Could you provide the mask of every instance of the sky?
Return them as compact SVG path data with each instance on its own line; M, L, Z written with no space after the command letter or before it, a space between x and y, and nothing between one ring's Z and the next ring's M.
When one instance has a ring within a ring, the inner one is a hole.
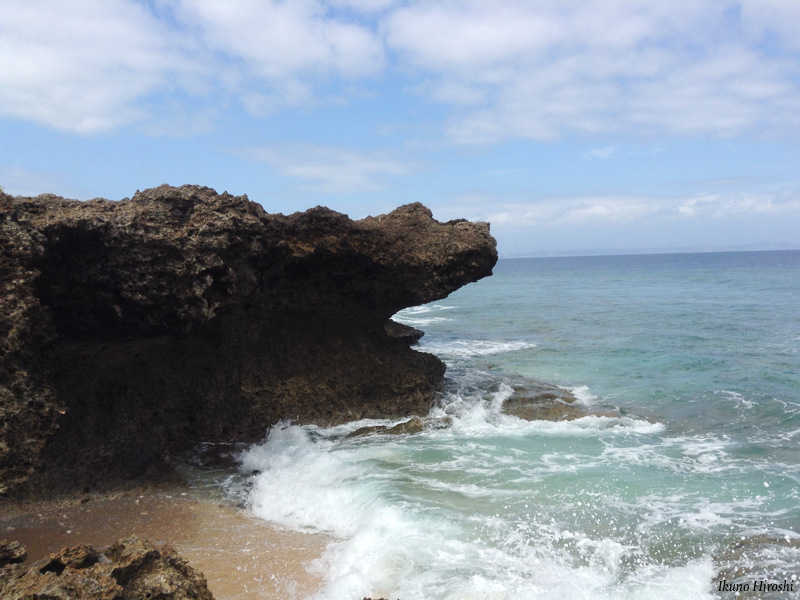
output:
M800 248L800 0L291 0L0 0L0 184L7 193L24 196L51 193L82 200L100 197L118 200L159 184L197 184L248 197L270 212L288 214L322 204L357 219L419 200L441 221L460 218L490 222L501 257L620 252Z

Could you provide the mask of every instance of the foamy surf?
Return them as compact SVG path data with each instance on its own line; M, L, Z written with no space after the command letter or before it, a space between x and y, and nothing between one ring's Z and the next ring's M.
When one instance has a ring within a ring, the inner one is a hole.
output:
M734 597L718 587L732 583L797 581L800 553L800 461L798 457L800 377L790 358L797 355L800 326L796 306L800 253L781 256L787 267L770 261L771 252L735 255L689 255L500 261L492 278L460 290L444 302L402 311L396 320L426 326L419 349L438 354L448 365L447 389L429 416L447 428L431 427L416 435L347 437L363 425L393 425L393 420L352 423L330 428L284 426L246 456L244 474L259 470L251 479L249 503L257 514L290 529L327 532L334 537L321 557L307 567L324 582L317 598L343 600L371 597L437 600L466 598L636 600L687 600ZM503 413L503 404L527 389L547 395L537 379L567 388L588 415L561 422L525 420ZM758 592L747 597L785 600L787 593Z
M400 311L395 315L400 319L410 316L425 314L455 309L455 306L436 303L432 303L430 304L407 308Z
M617 536L585 530L560 510L552 513L532 508L543 500L538 486L575 469L570 452L530 448L548 439L569 443L589 435L604 442L597 446L596 464L603 462L603 450L612 438L658 434L665 426L628 417L612 418L590 416L568 422L530 422L503 415L500 410L511 387L502 385L497 391L466 399L455 396L432 412L431 418L450 418L450 428L432 428L414 436L376 436L349 438L347 434L366 424L393 424L393 421L365 421L329 428L280 424L272 428L266 440L241 455L242 472L254 472L248 505L256 516L296 531L322 532L335 536L322 556L308 565L310 572L324 581L319 600L384 596L414 599L477 598L550 598L554 592L565 598L645 598L661 585L670 585L676 595L662 594L662 598L685 598L689 588L695 598L709 597L700 583L712 576L709 557L699 556L684 564L665 566L642 556L639 548L625 538L622 526ZM589 502L578 502L583 513L600 510ZM553 498L572 510L564 498ZM592 463L582 456L584 468Z
M435 600L471 598L533 599L547 598L616 600L714 598L711 582L721 567L734 562L720 557L720 548L769 533L747 525L770 510L769 482L756 497L727 483L726 474L743 467L729 457L730 443L724 437L675 435L665 424L628 416L587 416L569 421L527 421L504 414L501 407L514 391L510 385L485 374L465 370L461 385L454 385L428 417L450 425L444 428L432 427L412 436L377 435L353 437L347 435L366 425L395 425L397 421L367 420L326 428L281 423L273 427L263 443L250 448L241 455L241 471L252 474L248 505L256 516L290 530L334 536L321 557L307 564L308 572L323 582L316 600L382 597ZM686 477L697 477L700 486L711 476L730 488L724 498L713 499L686 491ZM598 400L586 387L579 387L577 402ZM790 561L790 555L778 549L778 558ZM794 540L792 529L783 535Z
M439 304L430 304L422 306L408 308L401 311L394 315L393 319L404 324L415 327L421 327L433 324L446 322L452 320L447 317L443 316L443 312L451 310L455 308L454 306L443 305Z
M603 598L649 598L660 588L659 598L710 598L707 583L714 575L710 557L702 556L677 565L665 565L644 556L636 545L610 535L599 535L558 514L541 510L529 485L508 481L500 487L503 469L514 469L515 461L507 461L491 442L467 449L476 456L469 459L462 442L453 443L444 432L432 431L422 436L352 440L317 437L314 428L281 425L272 429L266 441L243 455L243 469L263 468L254 478L249 504L257 516L292 529L325 532L335 536L321 558L309 563L309 571L326 582L317 596L320 600L385 596L413 599L488 598L552 598L554 593L566 599ZM542 477L524 478L542 484Z
M472 339L457 339L448 341L434 340L427 340L423 337L419 343L421 350L435 354L445 360L449 358L463 358L494 355L536 348L536 343L524 341L492 341Z

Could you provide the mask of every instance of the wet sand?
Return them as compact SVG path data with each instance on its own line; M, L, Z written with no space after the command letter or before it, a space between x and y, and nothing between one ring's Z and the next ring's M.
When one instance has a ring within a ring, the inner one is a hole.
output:
M85 542L101 549L119 538L133 534L143 537L158 545L169 543L194 567L203 573L216 600L240 600L305 598L317 591L321 583L320 578L307 570L307 563L321 556L330 539L324 535L299 533L279 529L257 519L245 511L213 500L192 497L185 487L154 491L135 490L99 497L86 497L72 501L0 506L0 539L18 540L28 551L28 565L66 546Z

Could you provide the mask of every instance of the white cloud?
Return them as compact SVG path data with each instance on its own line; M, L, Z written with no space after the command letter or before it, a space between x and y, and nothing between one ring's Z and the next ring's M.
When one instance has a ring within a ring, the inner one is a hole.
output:
M749 34L752 38L768 41L796 51L800 49L800 3L790 0L740 0L737 4L741 7L742 21Z
M449 208L449 212L458 215L468 215L471 221L488 221L494 226L506 229L542 229L565 226L572 227L585 225L601 227L610 223L631 223L665 211L665 207L660 199L646 196L612 196L545 198L529 201L511 202L485 195L466 194L455 200Z
M0 183L6 194L21 196L36 196L42 193L53 193L68 198L86 199L99 196L96 190L90 190L75 185L72 174L61 171L47 171L33 172L17 165L5 165L0 167Z
M396 5L402 0L331 0L331 5L340 8L349 8L362 13L375 13L387 10L391 7Z
M609 196L546 198L534 201L509 202L481 196L480 205L469 195L455 201L449 211L459 214L468 214L472 220L489 221L492 225L506 229L543 229L563 227L574 228L578 227L601 228L613 225L650 224L683 221L733 220L750 217L773 216L800 217L800 189L787 189L764 193L700 194L690 197L634 196Z
M795 105L800 99L787 75L785 66L778 61L766 62L754 51L733 46L710 50L706 55L681 69L673 69L664 73L660 80L638 82L629 105L629 119L643 128L656 132L665 131L681 135L698 135L709 134L726 137L749 131L758 125L774 130L791 123L798 124L798 117L783 106L787 98L794 98Z
M473 2L418 2L399 9L390 15L383 25L387 41L392 48L406 56L408 61L426 70L450 73L474 73L477 68L483 76L491 65L511 60L532 60L560 36L560 23L550 15L528 9L518 2Z
M384 59L382 44L372 32L363 26L338 19L328 11L323 3L306 0L291 2L244 0L231 3L214 0L180 0L177 14L182 21L196 27L206 44L241 62L244 69L270 81L292 79L307 75L327 76L332 73L347 77L358 77L375 74L382 69Z
M214 122L214 113L240 104L257 117L273 116L285 107L340 103L352 97L352 86L381 85L389 76L402 75L407 91L445 106L449 112L443 127L450 140L462 144L487 144L513 139L554 140L576 134L612 134L700 136L794 135L800 127L800 2L777 0L704 0L669 2L638 0L567 2L560 0L409 0L240 0L231 3L214 0L69 0L0 0L0 116L23 119L82 133L104 131L139 122L150 131L180 115L185 127L204 129Z
M165 26L138 4L116 0L101 2L78 0L67 2L41 0L36 2L4 0L2 6L3 17L0 21L0 115L30 120L62 129L91 133L113 128L146 118L146 111L138 102L151 94L168 92L178 85L190 90L199 69L196 61L182 48L175 46Z
M399 160L385 153L379 152L358 151L346 148L308 144L288 144L286 145L246 148L243 153L244 156L275 168L281 175L307 182L305 188L322 193L346 193L372 191L385 187L387 181L394 177L408 175L419 170L420 165Z
M268 114L288 105L315 104L318 88L337 78L347 80L376 75L384 67L383 43L370 29L335 16L322 2L304 0L295 2L243 0L231 4L209 0L155 1L151 6L132 0L36 0L0 0L0 116L24 119L79 133L92 133L115 129L132 123L143 122L146 131L164 129L174 135L169 124L175 117L190 125L199 119L186 113L200 112L203 130L209 119L206 103L222 100L215 111L239 97L245 107L258 115Z
M426 81L421 84L413 88L414 92L421 95L426 95L438 102L457 105L462 105L479 104L487 100L487 91L483 86L472 84L472 85L461 82L452 81L440 82Z
M591 158L608 159L614 154L615 150L614 146L603 146L605 147L594 148L589 151L587 155Z
M745 217L780 216L800 216L800 190L793 190L785 189L770 193L737 193L728 195L718 194L702 194L686 200L679 206L678 210L681 215L696 218L703 217L715 219L729 219Z
M491 143L513 138L554 140L574 132L594 134L617 132L647 135L726 136L785 132L788 123L793 131L800 125L797 115L800 102L796 49L800 38L800 16L795 3L771 1L762 6L749 1L661 2L634 0L570 3L555 0L497 2L439 0L413 3L392 13L383 24L388 46L423 73L430 98L455 107L447 132L455 142L466 144ZM452 98L459 90L464 90L464 99ZM778 43L764 43L777 35Z

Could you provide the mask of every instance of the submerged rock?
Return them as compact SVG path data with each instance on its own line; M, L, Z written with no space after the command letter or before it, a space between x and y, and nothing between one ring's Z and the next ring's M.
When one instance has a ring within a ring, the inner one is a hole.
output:
M727 546L723 545L721 551L714 558L714 562L719 568L715 581L727 581L733 583L743 583L766 579L779 583L787 574L784 570L786 562L800 565L800 538L774 534L756 534L731 540ZM796 579L789 579L794 583L795 589L800 589L800 581ZM790 578L798 573L788 572ZM780 561L775 559L781 557Z
M40 598L72 600L79 599L128 600L151 598L166 600L214 600L203 575L194 569L168 545L160 549L135 536L119 540L102 553L85 544L65 548L25 569L21 564L0 569L0 596L6 600L24 600Z
M322 207L287 216L269 214L248 199L197 186L160 186L121 201L96 200L80 202L49 195L23 199L0 195L0 495L21 490L94 487L110 480L169 473L171 451L193 441L256 441L280 419L325 425L364 418L388 418L427 413L444 375L445 365L435 357L409 348L416 334L385 325L398 310L440 299L461 286L491 274L498 255L487 224L458 220L440 224L422 204L410 204L385 215L356 220Z

